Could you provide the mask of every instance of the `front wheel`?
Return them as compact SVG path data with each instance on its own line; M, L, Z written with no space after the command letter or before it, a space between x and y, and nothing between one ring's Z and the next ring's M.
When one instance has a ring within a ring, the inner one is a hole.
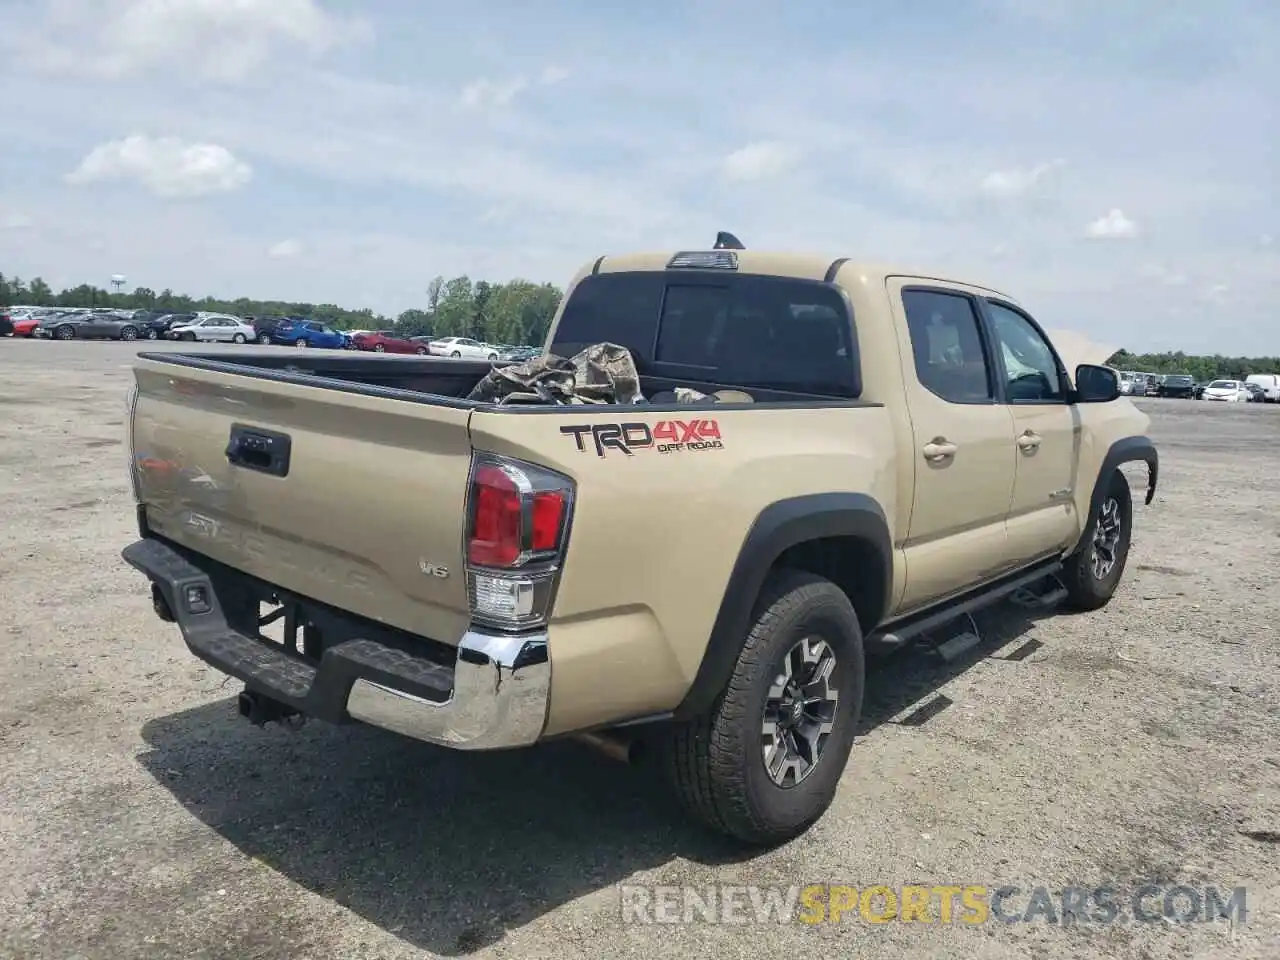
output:
M489 362L496 362L498 359L498 354L494 353L490 353L487 358Z
M1081 549L1064 563L1064 584L1067 590L1066 606L1079 611L1097 610L1106 605L1115 593L1121 580L1131 543L1133 509L1131 492L1125 475L1116 469L1090 521Z
M182 340L193 343L197 341L197 337L194 333L188 332L189 333L184 333L181 337Z
M147 339L152 340L158 339L158 332L154 329L149 329L146 335Z
M667 771L679 801L691 816L716 830L752 845L776 845L801 835L828 810L848 760L861 710L865 680L863 640L858 617L847 595L832 582L801 570L778 570L769 578L756 604L754 620L725 689L707 715L675 724L665 748Z
M75 330L73 327L64 325L56 328L54 332L55 338L61 340L70 340L75 338Z
M428 355L429 351L423 347L419 347L416 351L417 355L422 356Z
M293 343L294 347L300 349L304 349L308 347L307 340L299 338Z
M135 327L129 326L121 328L120 335L120 339L123 341L132 341L138 339L138 331Z
M385 352L385 345L378 343L380 344L375 344L374 348L374 352L383 353Z
M270 335L264 332L257 335L256 342L261 345L269 345L271 341Z

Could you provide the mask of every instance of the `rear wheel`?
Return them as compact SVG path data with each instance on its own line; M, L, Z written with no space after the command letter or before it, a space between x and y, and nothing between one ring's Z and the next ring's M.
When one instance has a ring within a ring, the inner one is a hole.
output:
M429 351L424 347L418 347L416 351L417 355L422 356L428 355Z
M305 339L300 338L293 342L294 347L299 349L303 349L307 348L308 344Z
M232 339L234 343L239 344L243 344L247 342L246 336L242 333L235 333Z
M374 348L374 352L383 353L385 352L385 346L380 343L379 344L375 344Z
M187 332L182 334L180 339L184 341L191 342L196 342L197 338L196 334L192 332Z
M680 802L693 817L719 831L751 844L770 845L785 842L805 832L829 807L847 763L860 713L864 687L863 640L858 618L846 594L829 581L804 571L782 570L770 576L757 603L754 621L724 692L705 716L675 724L666 747L667 770Z
M1126 562L1131 542L1133 508L1130 489L1124 474L1116 469L1092 518L1082 548L1064 564L1064 584L1068 593L1066 604L1080 612L1099 609L1108 603L1118 588Z
M156 330L152 328L153 329L148 329L146 336L148 340L154 340L158 339L158 334Z
M132 326L124 326L120 332L120 339L123 341L132 341L138 339L138 329Z
M261 345L269 345L271 341L268 333L258 333L256 340Z
M75 338L75 330L72 326L64 325L56 328L54 332L55 338L61 340L69 340Z
M454 350L450 355L451 357L456 358L461 358L461 352Z

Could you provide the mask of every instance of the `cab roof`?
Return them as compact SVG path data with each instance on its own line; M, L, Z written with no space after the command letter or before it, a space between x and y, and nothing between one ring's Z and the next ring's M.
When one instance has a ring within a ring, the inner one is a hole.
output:
M838 279L844 286L855 282L878 285L890 277L903 276L957 284L979 289L1012 301L1008 295L971 279L938 271L810 253L792 253L779 251L734 249L688 249L680 251L642 252L602 256L582 269L579 275L693 269L725 270L740 274L776 276L832 282Z

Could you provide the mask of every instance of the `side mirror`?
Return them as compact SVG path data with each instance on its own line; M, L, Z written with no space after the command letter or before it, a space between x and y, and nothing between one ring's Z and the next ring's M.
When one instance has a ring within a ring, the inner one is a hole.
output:
M1121 397L1119 377L1115 370L1105 366L1090 364L1082 364L1077 366L1075 373L1076 394L1075 401L1081 403L1095 403L1110 402Z

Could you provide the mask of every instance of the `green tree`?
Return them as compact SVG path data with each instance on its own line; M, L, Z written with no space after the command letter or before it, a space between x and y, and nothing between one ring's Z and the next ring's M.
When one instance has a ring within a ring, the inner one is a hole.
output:
M27 292L31 305L37 306L52 305L54 301L54 293L47 283L41 277L35 277L29 282Z
M466 275L450 279L444 286L438 306L434 313L434 326L437 336L470 336L475 313L475 303L473 283Z

